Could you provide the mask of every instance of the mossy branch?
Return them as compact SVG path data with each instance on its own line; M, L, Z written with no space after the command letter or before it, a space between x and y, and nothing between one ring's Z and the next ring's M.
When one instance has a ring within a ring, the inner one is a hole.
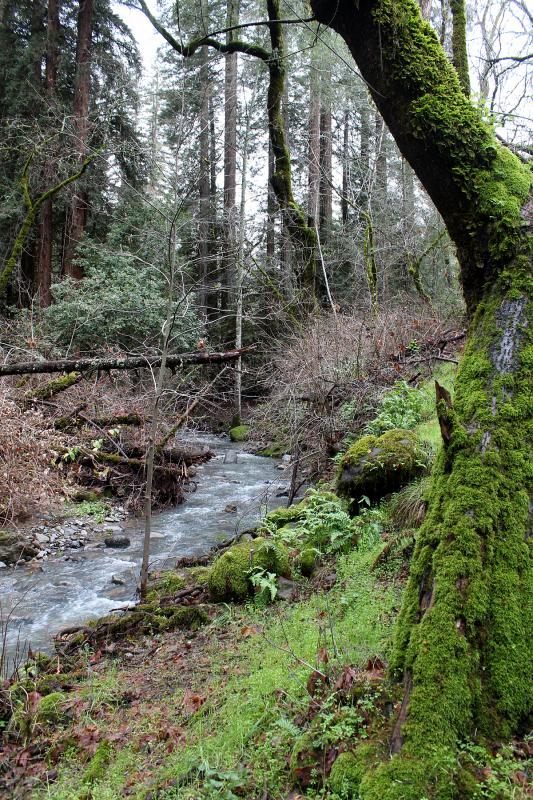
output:
M26 161L23 168L20 181L21 188L25 203L27 207L27 212L16 238L10 255L0 276L0 299L4 296L10 279L19 261L26 239L40 209L45 202L70 184L79 179L84 173L99 151L95 152L85 158L80 167L76 172L51 187L32 201L29 189L29 169L39 148L35 148Z

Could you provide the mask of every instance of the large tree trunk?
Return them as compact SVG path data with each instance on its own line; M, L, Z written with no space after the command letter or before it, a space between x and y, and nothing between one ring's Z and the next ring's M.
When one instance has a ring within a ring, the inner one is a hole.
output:
M209 116L209 101L208 50L205 46L200 51L202 76L200 89L201 93L199 116L199 138L198 193L198 303L201 316L207 320L210 316L211 311L208 306L210 281L209 242L211 209L210 184Z
M87 148L89 136L89 110L91 79L91 64L93 9L93 0L80 0L77 27L76 60L76 72L73 111L76 131L76 146L81 163L88 152ZM87 194L82 185L75 191L71 206L67 233L63 268L65 274L77 280L83 278L83 269L75 262L76 250L85 230L88 205Z
M237 93L238 59L237 53L225 54L225 86L224 109L224 194L223 198L224 214L224 266L226 289L226 294L223 298L223 307L234 308L236 297L236 173L237 147ZM227 25L230 27L238 24L239 16L239 5L238 0L227 0ZM227 37L227 43L233 39L233 32L228 32Z
M334 7L322 0L313 0L312 7L320 21L333 26L345 39L393 136L438 208L457 247L463 288L471 321L467 347L457 377L454 407L440 400L437 408L450 434L436 465L429 515L419 535L397 633L392 669L405 680L404 704L392 739L397 755L364 777L360 795L366 800L410 800L464 797L454 784L454 749L459 739L478 733L491 737L510 736L531 708L531 563L527 541L531 520L529 508L532 487L531 448L531 312L531 230L525 219L530 187L530 172L507 150L502 148L465 95L456 73L413 0L342 0Z
M39 297L40 307L46 307L51 304L51 288L53 241L53 199L49 198L43 205L40 218L36 276L36 281ZM47 18L47 35L45 69L45 77L46 95L49 103L53 105L57 80L59 17L60 4L59 0L49 0ZM52 176L52 165L48 162L44 168L46 186L50 185Z

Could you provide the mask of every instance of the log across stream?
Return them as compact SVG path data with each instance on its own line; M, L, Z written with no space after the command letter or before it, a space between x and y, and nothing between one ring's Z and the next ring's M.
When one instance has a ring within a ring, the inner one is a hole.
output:
M93 549L75 550L68 561L60 557L47 560L37 572L30 567L21 567L0 577L3 618L10 614L7 641L8 655L13 658L19 641L20 645L30 644L33 650L50 651L52 647L52 635L65 627L78 624L134 602L142 550L143 519L134 519L127 524L125 532L132 542L125 550ZM288 489L289 477L286 472L278 470L279 461L241 452L240 445L230 443L227 438L199 435L194 440L183 438L187 445L209 446L217 455L198 468L198 489L187 496L184 504L153 517L152 570L172 567L180 557L203 554L221 540L253 525L265 511L286 503L286 497L279 496ZM117 585L112 582L114 576L125 583Z

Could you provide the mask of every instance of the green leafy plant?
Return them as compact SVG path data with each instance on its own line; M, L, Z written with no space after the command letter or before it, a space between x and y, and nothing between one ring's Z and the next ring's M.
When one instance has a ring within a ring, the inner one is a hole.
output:
M260 605L266 605L274 601L278 591L276 578L275 574L259 567L256 567L249 571L249 577L253 587L257 590L256 599L256 603Z
M422 421L424 408L424 397L419 390L411 387L404 381L399 381L383 396L376 418L366 426L366 432L375 435L380 435L385 432L396 428L412 429Z

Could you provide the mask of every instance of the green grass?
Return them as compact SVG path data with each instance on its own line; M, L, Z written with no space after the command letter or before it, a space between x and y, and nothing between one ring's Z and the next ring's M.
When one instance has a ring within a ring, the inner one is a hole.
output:
M86 500L68 505L65 512L67 517L74 517L91 516L98 523L104 522L105 518L110 512L110 504L102 500Z
M327 647L331 666L349 664L364 667L369 659L378 656L385 659L390 642L393 610L399 603L399 588L393 584L387 587L378 584L370 566L382 545L370 551L354 551L337 561L337 584L329 594L316 594L304 602L277 606L262 611L253 606L227 608L214 623L229 628L235 636L234 646L224 650L214 647L210 664L212 691L207 701L187 723L187 745L168 755L154 777L160 785L177 781L178 785L162 789L157 794L158 800L190 800L194 798L231 797L230 784L241 779L239 769L246 764L247 779L260 797L265 780L272 797L282 796L288 784L287 760L294 738L293 716L309 704L306 682L317 660L318 648ZM114 757L102 779L92 786L92 800L109 800L120 797L124 784L140 760L137 753L127 746ZM74 797L83 775L71 763L61 770L59 780L40 796L55 800ZM112 673L107 681L100 678L85 693L99 702L113 702L117 682ZM184 786L179 785L179 779L202 764L214 778L207 780L205 775ZM244 625L259 627L262 632L245 639L239 632ZM137 786L131 797L143 798L148 787ZM169 701L179 706L180 696L176 693ZM223 678L227 671L231 676L226 684ZM148 727L153 721L146 717Z
M427 443L436 454L442 442L439 423L436 413L435 394L435 380L453 395L455 376L457 369L457 364L445 362L440 364L435 370L431 378L426 381L420 388L423 400L422 407L422 420L414 429L422 441Z

